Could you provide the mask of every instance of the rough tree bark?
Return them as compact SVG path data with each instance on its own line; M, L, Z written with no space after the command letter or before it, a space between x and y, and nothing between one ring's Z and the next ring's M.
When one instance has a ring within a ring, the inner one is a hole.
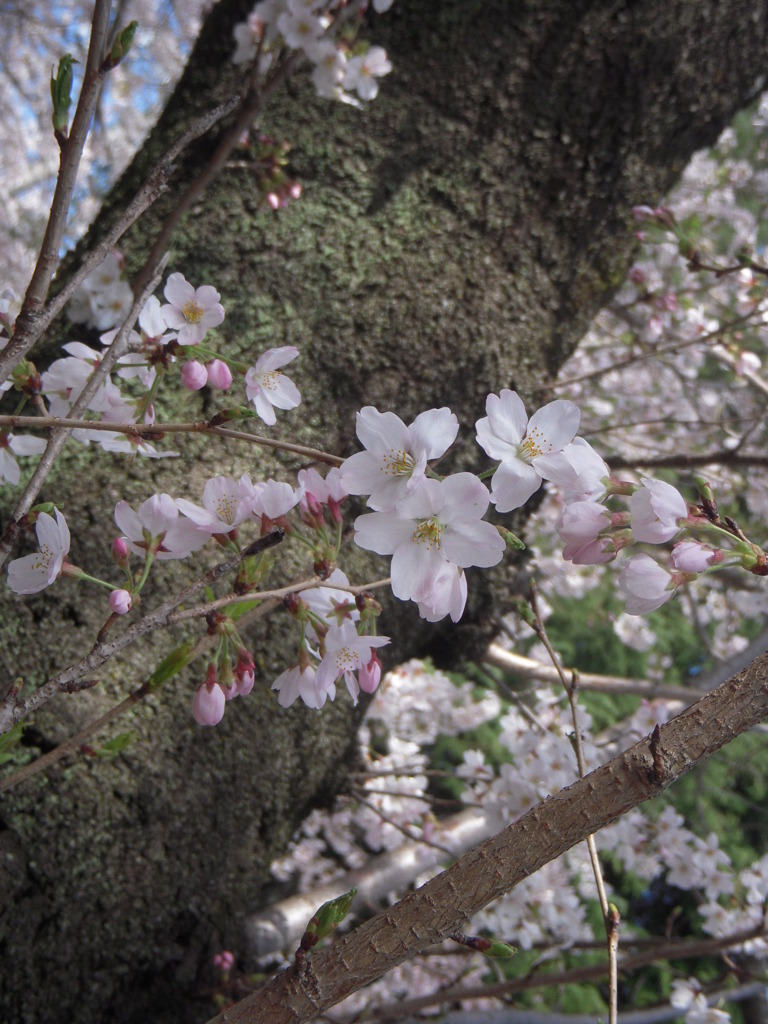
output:
M257 209L258 191L246 172L229 167L173 240L171 266L196 283L215 282L228 312L222 331L229 349L252 357L269 345L296 343L303 353L296 378L306 399L303 410L283 420L294 439L344 454L354 445L354 412L366 403L397 410L406 419L424 408L448 403L467 426L480 416L487 390L513 385L531 401L573 348L595 312L622 280L632 253L631 206L660 200L694 150L709 143L761 86L768 21L768 5L750 0L549 0L398 0L387 18L373 18L368 36L386 44L396 69L365 113L318 101L301 74L268 110L260 129L292 141L292 173L304 184L303 200L275 218ZM290 629L275 619L251 637L260 659L260 686L214 730L202 732L188 718L192 674L141 705L128 722L136 741L116 760L84 759L26 783L3 800L0 875L1 1017L10 1021L190 1021L207 1017L209 1004L195 995L211 949L223 942L236 948L238 920L269 896L268 865L309 807L329 798L343 783L359 714L343 699L321 714L279 710L267 685L290 658ZM73 561L107 574L110 508L120 496L139 502L157 489L196 498L207 475L249 471L255 476L294 471L295 460L194 441L173 467L75 451L46 490L76 526ZM4 604L0 640L8 673L38 683L89 645L104 614L60 581L50 595ZM232 25L250 9L244 0L222 0L209 15L187 72L155 132L106 204L96 235L189 120L237 88L237 73L230 63ZM483 647L508 599L513 570L470 578L471 603L462 629L424 629L411 608L387 606L386 630L396 638L393 658L430 653L452 664ZM38 713L28 743L45 750L141 681L170 643L156 639L108 672L102 686ZM136 272L176 187L124 242L129 268ZM178 181L189 179L213 145L205 140L178 169ZM474 446L465 443L453 464L477 465ZM351 572L371 572L374 563L359 561Z

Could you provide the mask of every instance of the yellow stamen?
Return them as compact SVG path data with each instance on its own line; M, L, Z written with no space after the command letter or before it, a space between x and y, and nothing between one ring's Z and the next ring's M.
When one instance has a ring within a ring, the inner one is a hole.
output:
M412 538L413 542L425 545L428 549L440 546L440 537L442 528L442 524L435 518L423 521L419 524L414 531Z
M197 303L190 299L182 308L182 311L185 318L190 324L198 323L202 318L204 311Z

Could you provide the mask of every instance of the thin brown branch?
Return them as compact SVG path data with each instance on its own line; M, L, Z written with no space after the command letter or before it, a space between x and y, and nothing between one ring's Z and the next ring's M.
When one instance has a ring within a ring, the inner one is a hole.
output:
M529 597L529 603L534 616L533 628L545 648L568 699L574 732L574 745L580 779L587 774L582 731L578 715L578 675L574 669L568 673L562 668L539 612L537 588L532 581ZM618 976L617 967L618 945L618 914L610 908L594 835L587 835L586 843L607 937L609 964L609 1024L616 1024L618 1009Z
M0 705L0 735L6 732L30 713L47 703L61 692L65 692L71 683L91 674L108 660L140 637L167 625L171 613L178 605L188 601L202 590L212 585L241 563L243 555L238 554L213 567L175 596L164 602L113 640L95 643L90 652L78 662L59 672L26 698L19 698L13 690ZM264 537L265 541L273 535L282 539L284 531L280 530ZM269 602L265 602L261 609L265 608Z
M75 429L80 428L97 431L120 433L139 439L158 440L165 434L180 433L202 433L244 441L265 447L288 452L333 466L340 466L345 459L321 450L252 433L230 429L204 421L173 423L156 422L151 425L84 420L76 417L61 418L57 417L1 415L0 427L43 429Z
M702 689L670 685L645 679L611 676L579 672L579 685L582 689L600 692L631 694L649 699L662 698L690 703L701 696ZM524 677L549 682L555 682L560 678L556 670L535 660L504 649L498 644L494 643L489 646L485 656L485 661L500 668ZM572 672L571 668L566 668L565 672Z
M71 434L71 429L61 427L50 432L47 446L30 479L11 514L6 531L0 541L0 568L5 563L11 551L19 522L30 510L57 458ZM113 341L87 382L83 390L74 403L71 410L73 419L79 419L126 347L129 333L136 321L147 299L158 283L166 258L157 274L137 297Z
M664 456L634 456L630 457L612 456L607 460L612 470L641 467L659 469L663 468L692 469L713 464L722 464L731 469L738 467L753 468L768 468L768 457L757 454L745 454L724 449L707 453L677 453Z
M366 1014L366 1024L386 1020L392 1017L395 1008L398 1021L433 1006L464 1000L507 997L525 991L549 986L601 981L607 976L607 963L566 969L534 971L525 977L489 985L455 986L430 995L400 1002L393 1008L383 1008ZM668 941L619 959L619 970L623 975L658 961L696 958L715 955L729 948L765 935L763 925L720 938Z
M174 162L186 147L206 133L213 126L231 113L241 101L241 96L235 96L200 117L173 143L102 240L84 256L78 268L57 295L46 303L29 323L17 318L15 332L6 349L0 352L0 380L6 379L16 363L26 355L59 314L82 282L109 254L122 236L166 190L174 169Z
M106 51L111 5L110 0L96 0L92 21L89 49L79 98L68 137L62 142L59 172L41 249L16 324L16 332L0 359L0 380L5 380L10 370L32 344L28 340L38 330L38 321L51 281L59 260L59 252L66 228L67 216L76 181L80 161L104 78L101 67Z

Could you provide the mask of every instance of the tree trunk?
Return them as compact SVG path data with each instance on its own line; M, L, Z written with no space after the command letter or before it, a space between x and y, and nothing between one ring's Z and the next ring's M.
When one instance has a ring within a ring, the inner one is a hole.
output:
M270 104L259 130L291 142L291 172L305 189L301 201L275 216L259 207L260 193L248 171L229 166L173 238L170 268L221 290L227 351L252 363L265 347L295 343L302 352L295 376L305 404L279 421L282 434L342 455L354 450L354 411L369 403L408 420L423 409L449 404L466 428L451 468L477 468L479 451L468 435L489 391L515 386L532 405L627 270L633 247L631 206L660 201L694 150L710 143L762 84L768 5L750 0L580 0L398 0L387 17L372 17L366 37L386 45L395 66L374 103L363 112L317 100L303 72ZM135 742L115 760L82 758L23 784L2 802L0 952L5 968L0 1002L4 1021L173 1022L207 1019L211 1006L202 996L210 952L223 944L236 948L239 921L272 895L268 867L309 807L328 800L344 782L360 713L343 696L321 713L279 708L268 685L293 658L295 639L286 615L250 635L259 659L257 689L214 730L199 730L187 707L202 665L139 705L128 721ZM73 562L108 575L111 507L121 496L137 503L158 490L198 500L206 476L247 471L255 478L295 472L294 458L193 439L173 466L73 450L43 496L58 503L74 527ZM186 124L239 87L239 71L230 64L232 25L248 13L249 3L221 0L209 16L187 70L155 132L110 197L93 233L97 237ZM50 594L3 605L0 645L10 674L38 684L89 646L106 614L61 580ZM414 607L388 603L381 627L396 639L390 660L428 653L451 665L481 651L509 604L515 569L469 574L470 604L460 628L422 624ZM107 672L101 687L57 701L36 717L30 743L46 750L144 680L173 642L157 638ZM134 274L182 184L172 190L121 244ZM213 146L204 139L177 169L179 184L189 179ZM386 566L355 554L345 567L360 582ZM166 568L159 580L170 588L182 576ZM296 561L283 567L287 578L304 568ZM168 404L162 418L182 415Z

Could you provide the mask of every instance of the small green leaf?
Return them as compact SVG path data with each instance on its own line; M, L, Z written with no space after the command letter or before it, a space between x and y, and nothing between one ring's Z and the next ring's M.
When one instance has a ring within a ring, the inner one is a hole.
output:
M515 550L525 550L526 546L524 542L511 531L505 528L498 527L499 531L507 546Z
M177 674L190 662L195 644L195 641L187 641L172 651L164 658L148 680L150 690L156 689Z
M102 70L107 71L111 70L117 66L125 57L129 51L132 44L135 33L138 27L138 22L134 20L118 34L114 42L108 55L104 61L102 66Z
M79 63L71 54L66 54L60 58L56 75L51 77L51 93L53 105L52 121L55 132L66 135L69 121L69 108L71 104L71 92L73 80L73 74L72 65Z
M111 758L116 756L130 744L133 740L133 734L129 732L124 732L104 743L96 751L98 756L106 758Z
M18 723L1 736L0 734L0 764L6 763L14 759L16 752L15 748L18 747L23 735L24 727L23 723Z

